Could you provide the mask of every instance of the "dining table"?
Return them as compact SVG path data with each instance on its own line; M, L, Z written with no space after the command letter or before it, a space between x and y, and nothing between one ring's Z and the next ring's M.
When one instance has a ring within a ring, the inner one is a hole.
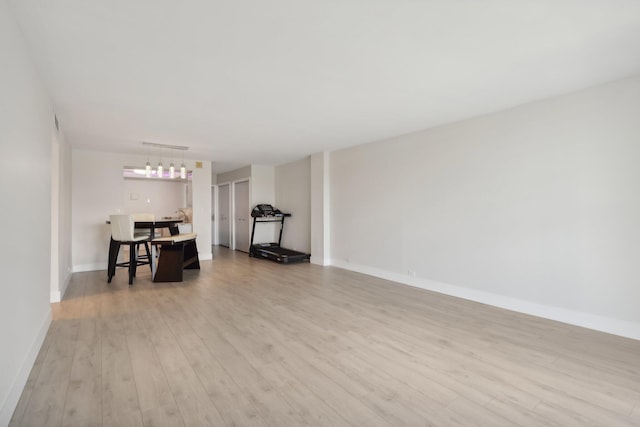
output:
M150 235L154 236L155 230L165 228L173 229L177 229L177 224L182 223L184 219L174 218L165 218L152 221L135 221L134 226L135 229L150 229Z
M172 234L178 234L177 224L182 223L184 219L167 217L150 221L135 221L134 226L135 229L146 229L150 230L151 241L155 235L155 231L165 228L168 228ZM152 280L155 276L157 269L155 261L157 253L156 245L151 244L151 258L150 262L152 274L151 276ZM112 239L110 239L110 252L112 245L120 244ZM105 223L110 224L109 219Z

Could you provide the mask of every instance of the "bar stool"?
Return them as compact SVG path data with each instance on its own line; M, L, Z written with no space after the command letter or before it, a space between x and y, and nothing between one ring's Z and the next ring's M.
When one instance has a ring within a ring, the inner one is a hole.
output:
M131 215L135 223L136 222L155 222L155 214L151 213L132 213ZM158 234L154 231L153 237L151 234L151 228L134 228L134 236L136 237L145 235L149 237L149 241L156 237L155 234ZM147 255L139 255L138 261L145 260L149 261L150 257Z
M110 215L111 237L109 250L108 271L108 283L111 283L112 278L115 274L116 267L128 267L129 271L129 285L131 285L136 274L136 270L137 266L142 265L151 264L151 258L148 244L150 235L135 235L134 230L134 220L131 215L121 214L116 215ZM117 262L119 250L122 245L129 245L129 261L120 263ZM139 244L144 244L147 256L147 260L142 260L137 257Z

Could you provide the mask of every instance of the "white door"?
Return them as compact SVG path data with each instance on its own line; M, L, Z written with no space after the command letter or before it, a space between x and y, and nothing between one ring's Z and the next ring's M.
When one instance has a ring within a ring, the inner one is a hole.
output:
M250 227L249 190L249 182L247 181L234 183L234 235L235 249L245 252L249 252L250 238Z
M218 197L219 219L219 224L218 235L219 245L230 247L230 220L229 184L219 185Z

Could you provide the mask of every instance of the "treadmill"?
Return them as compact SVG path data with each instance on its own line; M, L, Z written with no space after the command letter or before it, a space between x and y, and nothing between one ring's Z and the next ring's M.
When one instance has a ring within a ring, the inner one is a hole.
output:
M282 234L286 217L290 217L291 213L283 213L279 210L268 204L259 204L252 210L251 215L253 218L249 256L252 257L269 259L279 263L286 263L308 261L310 260L310 254L305 253L281 247ZM254 239L256 224L261 223L280 223L280 228L278 242L264 243L260 243L254 244Z

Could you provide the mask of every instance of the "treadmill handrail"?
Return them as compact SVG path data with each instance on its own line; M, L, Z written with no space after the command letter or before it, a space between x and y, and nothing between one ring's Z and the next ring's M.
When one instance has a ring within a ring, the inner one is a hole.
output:
M262 215L254 214L252 211L252 217L255 218L275 218L290 217L293 215L290 213L283 213L271 215Z
M252 213L252 226L250 242L250 249L254 244L255 228L257 223L272 223L279 222L280 226L279 237L277 243L279 247L281 244L285 218L291 216L291 214L279 214L279 216L263 216L253 215L256 209Z
M254 217L254 219L258 222L282 222L281 217Z

